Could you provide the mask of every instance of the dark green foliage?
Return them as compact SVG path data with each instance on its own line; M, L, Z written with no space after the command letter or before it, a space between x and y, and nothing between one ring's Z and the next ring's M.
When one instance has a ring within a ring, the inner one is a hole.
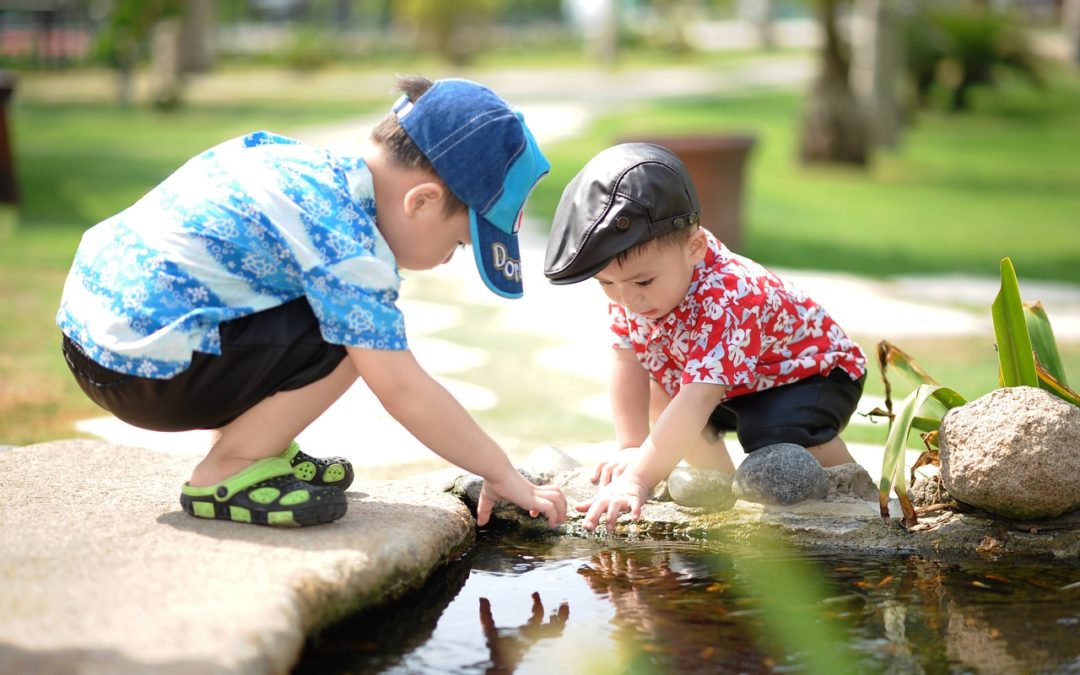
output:
M114 0L103 30L99 33L95 47L96 54L109 65L119 68L132 68L144 50L156 24L163 18L180 14L183 7L182 0Z
M919 105L924 107L933 103L935 90L942 89L947 93L949 109L963 112L971 106L970 93L973 87L996 85L1002 71L1011 71L1040 86L1043 82L1039 62L1019 21L1011 15L986 9L931 6L916 13L905 26L907 66Z

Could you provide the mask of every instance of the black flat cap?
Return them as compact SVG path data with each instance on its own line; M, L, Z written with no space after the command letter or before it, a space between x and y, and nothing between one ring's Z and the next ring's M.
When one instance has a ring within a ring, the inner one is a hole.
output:
M674 153L662 146L645 143L625 143L605 149L590 160L567 186L558 205L546 251L545 274L553 284L571 284L586 280L602 270L618 254L642 243L679 229L699 224L700 208L694 185L687 169Z

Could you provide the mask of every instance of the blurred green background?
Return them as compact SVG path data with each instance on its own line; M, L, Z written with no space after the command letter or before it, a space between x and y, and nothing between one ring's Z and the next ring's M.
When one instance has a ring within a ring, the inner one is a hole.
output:
M60 357L53 315L81 232L136 200L191 156L225 139L259 128L285 132L376 118L391 105L394 73L468 77L484 83L507 83L506 98L518 105L571 104L590 112L583 125L543 147L554 167L527 205L534 223L548 223L566 181L599 149L629 137L752 135L756 141L745 168L739 252L770 266L839 271L879 278L924 273L996 276L1000 257L1011 256L1023 280L1080 283L1080 9L1075 2L925 2L612 0L584 4L570 0L350 0L143 0L0 2L0 64L14 79L5 117L11 160L0 176L0 342L0 444L23 444L76 435L73 422L102 413L78 391ZM605 440L611 433L606 423L560 408L567 398L593 386L569 377L521 388L523 348L545 346L499 341L489 309L464 305L466 323L445 336L490 351L493 366L461 376L493 389L501 404L476 416L496 437L511 436L523 446ZM990 338L908 339L900 344L943 382L972 397L996 386L996 358ZM1080 376L1080 344L1063 341L1066 369ZM848 431L852 440L883 441L885 425ZM435 286L424 289L432 299L455 302ZM654 83L689 82L682 90ZM882 391L874 374L868 390Z

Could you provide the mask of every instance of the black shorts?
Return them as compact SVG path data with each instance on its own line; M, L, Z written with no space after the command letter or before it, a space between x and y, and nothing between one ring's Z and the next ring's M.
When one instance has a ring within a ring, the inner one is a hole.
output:
M789 384L758 392L734 397L717 407L710 416L709 424L718 433L735 430L739 441L746 452L777 443L792 443L807 447L820 445L837 436L844 428L855 411L863 389L865 374L856 382L840 368L834 368L827 377L818 375Z
M300 298L275 308L223 323L219 327L221 342L221 356L194 352L190 368L169 379L153 379L123 374L108 369L91 360L79 345L64 335L62 353L77 382L90 399L124 421L141 428L164 431L220 428L277 391L298 389L328 376L347 355L344 347L326 342L321 335L318 322L305 298Z

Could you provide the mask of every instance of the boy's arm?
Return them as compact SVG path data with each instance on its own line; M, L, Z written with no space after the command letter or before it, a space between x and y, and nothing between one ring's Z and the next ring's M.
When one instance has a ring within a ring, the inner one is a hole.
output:
M593 499L577 505L578 510L587 512L582 526L592 531L603 518L609 530L613 530L620 512L630 511L634 519L640 518L640 509L657 483L668 475L682 458L701 432L711 413L726 395L727 386L704 383L684 384L659 418L651 434L642 445L634 460L618 478Z
M565 519L566 501L560 489L552 486L536 486L526 480L516 471L503 451L478 425L454 397L425 371L408 350L395 351L348 348L349 357L359 374L387 411L415 437L441 457L485 479L477 509L477 525L485 525L495 502L501 499L510 501L533 514L544 513L552 527Z
M597 465L592 480L604 486L621 472L632 459L633 453L621 453L621 451L640 447L649 434L649 376L638 360L632 349L614 348L610 387L611 410L616 442L620 455L609 460L602 461Z

